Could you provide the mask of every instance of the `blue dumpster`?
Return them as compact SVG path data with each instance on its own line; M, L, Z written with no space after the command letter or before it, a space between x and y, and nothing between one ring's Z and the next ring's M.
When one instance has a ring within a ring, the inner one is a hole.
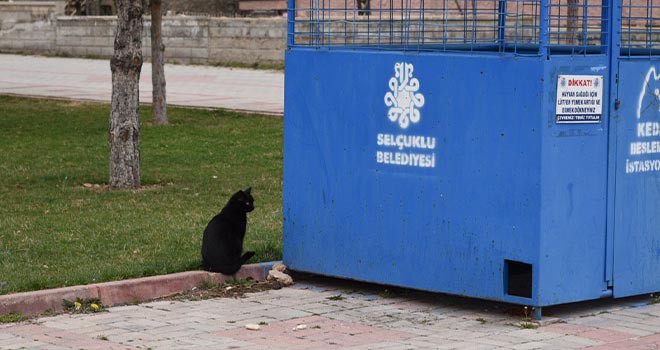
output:
M284 197L284 262L295 270L385 284L534 306L539 311L544 306L605 297L620 297L660 291L660 4L638 0L562 2L558 0L390 1L351 2L290 0L285 75Z

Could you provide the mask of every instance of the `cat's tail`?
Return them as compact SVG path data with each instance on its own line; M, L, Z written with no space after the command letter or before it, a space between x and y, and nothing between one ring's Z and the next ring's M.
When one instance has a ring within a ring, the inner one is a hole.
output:
M251 258L254 256L255 252L249 251L244 253L240 259L239 263L230 265L210 265L204 264L204 270L211 272L219 272L226 275L234 275L241 267L244 264Z
M251 251L248 251L242 255L240 265L242 265L244 264L255 255L255 252Z

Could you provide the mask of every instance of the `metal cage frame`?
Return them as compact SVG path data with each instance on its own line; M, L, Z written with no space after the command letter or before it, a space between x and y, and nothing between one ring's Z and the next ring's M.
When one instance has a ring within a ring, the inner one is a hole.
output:
M381 0L289 0L288 19L288 46L335 49L376 50L486 52L511 53L521 55L586 54L607 54L610 47L619 46L621 56L656 56L660 54L660 0L623 0L612 5L610 0Z

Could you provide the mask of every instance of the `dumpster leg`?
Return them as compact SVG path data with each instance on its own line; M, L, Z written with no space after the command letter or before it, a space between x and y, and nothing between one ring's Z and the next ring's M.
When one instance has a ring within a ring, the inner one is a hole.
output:
M532 318L535 320L541 320L542 316L542 307L534 307L533 309L533 313Z

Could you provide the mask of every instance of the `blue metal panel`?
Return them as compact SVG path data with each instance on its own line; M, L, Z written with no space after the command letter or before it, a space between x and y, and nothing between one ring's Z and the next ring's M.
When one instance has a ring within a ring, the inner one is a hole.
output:
M604 92L609 83L608 70L609 61L606 55L592 56L564 57L553 56L545 65L545 87L546 91L542 115L544 120L541 181L542 191L540 259L540 305L550 305L598 298L608 293L606 279L606 243L607 173L608 116L607 107L609 99L607 95L603 96L603 119L600 123L586 124L556 124L555 119L555 107L557 88L557 76L562 75L603 76Z
M622 60L619 64L619 81L618 98L620 102L620 108L617 112L616 125L617 143L614 149L616 153L616 189L614 227L614 296L620 297L660 291L660 60L647 58L640 60Z
M538 281L534 276L532 299L505 295L503 270L505 258L532 264L535 277L538 273L541 197L541 145L546 113L542 112L543 62L540 58L525 58L465 55L407 54L387 52L348 52L293 49L288 51L286 59L284 194L284 262L293 269L368 281L533 305L538 305ZM398 119L390 122L385 97L395 73L395 65L401 62L412 64L424 101L419 122L402 127ZM405 147L389 146L390 135L396 143L398 137L419 136L433 139L435 147ZM378 151L385 160L397 161L396 153L418 154L426 158L415 166L378 163Z

